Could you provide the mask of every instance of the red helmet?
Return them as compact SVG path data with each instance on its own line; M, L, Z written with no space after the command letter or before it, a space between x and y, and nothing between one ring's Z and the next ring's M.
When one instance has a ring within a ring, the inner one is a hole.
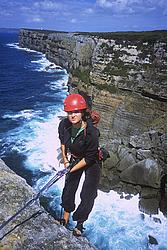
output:
M64 101L64 111L68 112L76 110L83 110L87 108L87 105L85 99L79 94L71 94L69 95L68 95Z

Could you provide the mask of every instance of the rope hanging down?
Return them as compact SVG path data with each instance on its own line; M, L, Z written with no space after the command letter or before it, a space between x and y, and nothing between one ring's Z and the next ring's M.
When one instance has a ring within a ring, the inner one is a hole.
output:
M62 177L68 173L70 169L68 168L61 170L46 183L36 195L34 195L34 197L30 200L20 209L13 215L7 220L3 222L0 226L0 230L1 230L10 222L26 208L32 204L39 198L43 191L47 190L56 182Z

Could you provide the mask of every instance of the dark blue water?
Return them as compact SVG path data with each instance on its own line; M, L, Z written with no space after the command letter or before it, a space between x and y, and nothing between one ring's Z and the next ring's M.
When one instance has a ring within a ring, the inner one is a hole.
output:
M8 34L10 33L0 33L0 108L0 156L11 168L21 175L26 178L29 183L31 183L32 179L30 175L33 171L28 167L26 169L22 167L25 163L25 159L27 159L29 150L27 146L28 142L32 141L36 132L36 127L51 119L54 115L59 113L62 109L63 100L67 92L67 88L66 84L68 78L65 70L58 70L53 67L49 69L50 62L45 58L43 54L28 50L18 48L18 34L16 33ZM40 149L34 146L35 150L40 154ZM58 136L56 132L55 137Z
M60 147L57 130L60 115L65 115L62 111L64 98L67 94L67 84L68 76L64 70L52 67L43 54L18 47L18 34L0 33L0 157L17 173L25 178L29 184L33 186L37 191L55 174L54 168L58 170L64 168L59 163L59 159ZM88 220L85 224L86 229L85 235L99 250L146 250L150 249L167 250L167 239L166 235L167 221L161 212L155 217L160 219L162 223L155 223L153 216L145 215L144 220L138 208L139 204L139 200L138 196L134 196L130 201L125 199L120 199L120 195L114 192L106 193L99 191L94 208ZM48 202L47 208L52 212L60 210L60 199L62 190L64 183L63 177L52 187L48 191L44 196ZM148 234L158 239L159 246L148 246L147 241ZM79 194L78 192L76 202L79 203Z

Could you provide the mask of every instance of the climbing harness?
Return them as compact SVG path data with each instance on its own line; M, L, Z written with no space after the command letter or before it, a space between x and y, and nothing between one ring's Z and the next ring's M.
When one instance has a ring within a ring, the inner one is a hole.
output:
M51 178L41 189L35 196L34 194L34 197L30 200L20 209L13 215L7 220L3 222L0 226L0 230L1 230L10 222L26 208L32 204L39 198L43 191L46 191L56 182L70 171L70 168L65 168L65 169L58 171L56 175Z

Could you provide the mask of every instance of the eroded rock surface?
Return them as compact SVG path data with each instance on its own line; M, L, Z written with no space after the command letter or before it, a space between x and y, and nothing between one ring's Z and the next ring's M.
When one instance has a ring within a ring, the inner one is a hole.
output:
M69 231L62 226L58 225L52 217L36 202L32 206L28 207L21 213L12 221L3 228L0 232L1 241L0 242L0 250L36 250L41 249L46 250L57 249L61 250L66 249L72 250L71 249L79 250L78 249L86 250L84 249L96 249L86 240L88 239L82 237L78 239L71 234L73 233ZM1 195L0 202L0 225L14 214L22 207L23 207L28 200L31 200L34 193L32 189L26 182L24 179L18 176L11 170L6 166L2 160L0 160L0 191Z

